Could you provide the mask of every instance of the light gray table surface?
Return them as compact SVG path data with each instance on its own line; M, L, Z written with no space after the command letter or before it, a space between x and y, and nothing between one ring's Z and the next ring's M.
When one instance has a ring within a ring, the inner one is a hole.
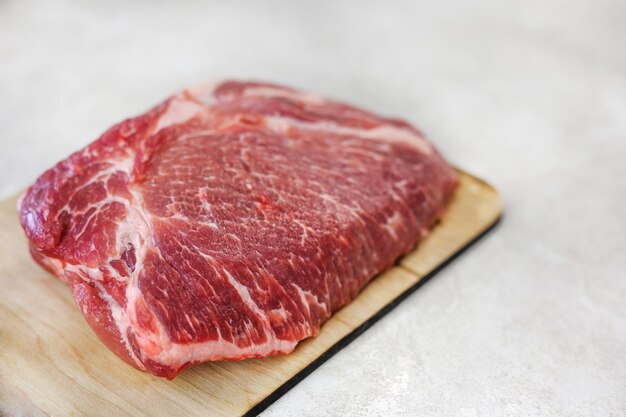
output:
M405 118L420 127L453 163L491 182L502 192L507 213L500 227L270 407L264 416L366 416L383 415L500 416L505 415L626 416L626 2L622 0L502 1L475 0L384 2L354 1L158 2L0 1L0 197L8 197L31 183L44 169L99 136L111 124L142 111L184 86L213 78L234 77L276 81L326 94L385 114Z

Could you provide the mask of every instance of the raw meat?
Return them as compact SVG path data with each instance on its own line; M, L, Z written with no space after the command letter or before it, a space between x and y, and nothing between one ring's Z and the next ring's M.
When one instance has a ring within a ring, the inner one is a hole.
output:
M75 300L91 327L110 349L136 368L170 379L192 364L214 360L233 360L291 352L300 340L317 335L322 324L337 310L354 299L367 282L412 249L442 215L458 179L453 170L415 128L402 121L383 118L360 109L281 86L264 83L228 81L197 86L172 97L146 113L114 126L97 140L44 173L26 193L19 205L19 213L34 259L71 286Z

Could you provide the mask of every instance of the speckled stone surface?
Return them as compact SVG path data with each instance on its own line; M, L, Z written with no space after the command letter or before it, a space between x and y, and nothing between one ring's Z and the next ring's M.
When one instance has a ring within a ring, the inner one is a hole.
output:
M499 416L503 415L626 416L626 74L626 3L620 0L595 0L502 2L483 0L436 2L261 1L255 2L173 2L157 6L150 2L36 2L0 1L0 197L7 197L24 188L44 169L92 140L113 123L141 111L188 84L226 76L272 80L312 90L386 114L403 117L418 125L455 164L490 181L502 192L507 214L498 229L440 274L269 408L264 416L361 416L386 415Z

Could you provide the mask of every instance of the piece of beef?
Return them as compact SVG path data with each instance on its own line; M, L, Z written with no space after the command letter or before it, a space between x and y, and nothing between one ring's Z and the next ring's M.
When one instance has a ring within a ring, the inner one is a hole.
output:
M142 115L116 125L91 144L44 173L26 193L19 205L20 219L36 261L72 286L74 296L89 324L108 347L134 367L170 379L192 364L214 360L232 360L291 352L299 341L319 333L321 325L337 310L354 299L367 282L413 248L442 214L458 179L454 171L416 129L404 122L380 117L360 109L281 86L264 83L230 81L203 85L183 91Z

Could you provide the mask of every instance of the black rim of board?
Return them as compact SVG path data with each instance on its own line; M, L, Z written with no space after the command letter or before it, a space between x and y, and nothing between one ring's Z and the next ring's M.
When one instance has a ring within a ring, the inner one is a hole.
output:
M498 217L490 225L457 251L447 258L415 284L406 290L393 300L387 304L370 318L341 339L332 346L299 372L246 412L242 417L251 417L256 416L266 409L320 366L334 355L353 341L418 289L444 268L496 227L504 216L501 212Z

